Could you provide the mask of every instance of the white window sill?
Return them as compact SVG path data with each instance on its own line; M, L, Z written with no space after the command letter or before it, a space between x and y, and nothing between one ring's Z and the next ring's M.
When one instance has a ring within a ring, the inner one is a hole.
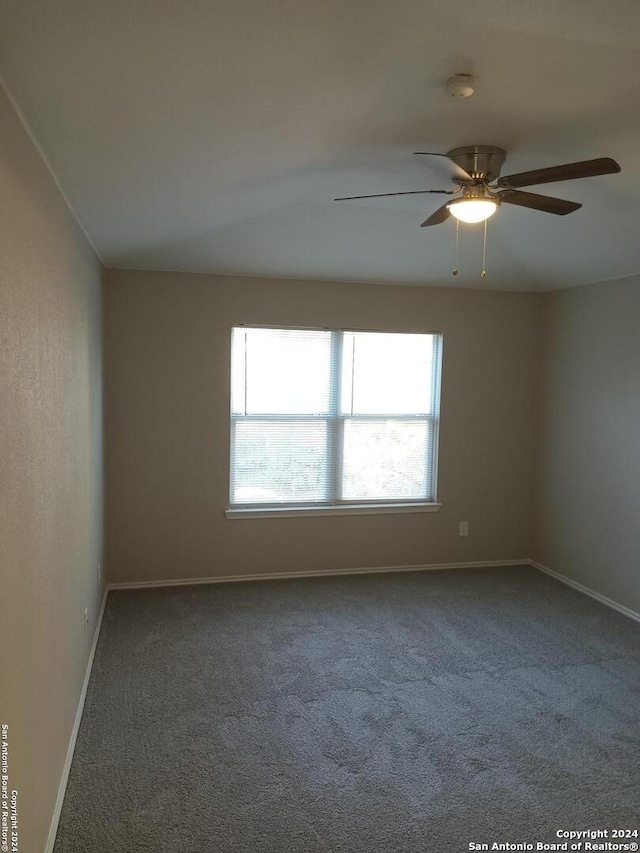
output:
M443 504L431 502L429 503L381 504L369 504L334 506L315 506L255 508L232 508L225 510L225 514L228 519L241 519L324 516L353 515L384 514L399 514L433 512L438 512Z

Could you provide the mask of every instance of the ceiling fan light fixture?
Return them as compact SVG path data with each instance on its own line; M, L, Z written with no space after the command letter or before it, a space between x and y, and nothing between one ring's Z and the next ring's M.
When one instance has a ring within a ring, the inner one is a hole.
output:
M483 197L485 198L462 198L451 201L448 205L448 209L451 214L461 221L467 223L478 223L484 221L494 214L499 204L499 200Z

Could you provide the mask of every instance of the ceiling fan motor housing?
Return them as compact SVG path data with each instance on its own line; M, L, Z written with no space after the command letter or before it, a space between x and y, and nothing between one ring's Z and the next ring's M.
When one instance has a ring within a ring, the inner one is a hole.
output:
M462 197L458 199L454 199L452 203L456 201L479 199L485 199L490 198L496 203L496 207L500 205L500 196L486 190L482 184L477 184L463 187L463 193Z
M475 145L458 147L447 152L447 156L476 180L490 183L498 179L506 157L506 152L499 147L488 145Z

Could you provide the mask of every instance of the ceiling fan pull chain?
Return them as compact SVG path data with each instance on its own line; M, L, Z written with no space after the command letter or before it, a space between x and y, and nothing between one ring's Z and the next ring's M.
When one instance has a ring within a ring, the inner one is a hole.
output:
M483 244L483 256L481 277L485 278L487 274L486 269L486 255L487 233L487 224L488 220L486 218L484 221Z
M452 271L452 276L458 276L458 270L457 266L458 262L459 238L459 221L460 220L456 219L455 242L454 264L454 268Z

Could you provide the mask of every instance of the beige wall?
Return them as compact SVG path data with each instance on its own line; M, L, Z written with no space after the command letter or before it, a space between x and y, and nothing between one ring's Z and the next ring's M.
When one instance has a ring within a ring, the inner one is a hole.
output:
M41 853L46 842L99 609L97 562L101 558L102 540L100 289L101 267L0 87L0 440L0 633L2 644L0 679L0 721L9 725L9 785L19 791L20 852ZM83 612L89 608L90 626L85 637Z
M546 566L640 613L640 277L545 294L544 299L543 398L535 559Z
M531 554L535 388L537 379L540 296L531 294L217 277L206 275L121 271L108 271L105 286L105 400L107 451L106 532L109 581L118 582L482 560L524 558ZM444 344L439 489L442 512L430 514L227 520L223 514L228 499L230 327L242 322L307 326L333 326L444 332ZM458 537L458 521L469 521L469 538Z

